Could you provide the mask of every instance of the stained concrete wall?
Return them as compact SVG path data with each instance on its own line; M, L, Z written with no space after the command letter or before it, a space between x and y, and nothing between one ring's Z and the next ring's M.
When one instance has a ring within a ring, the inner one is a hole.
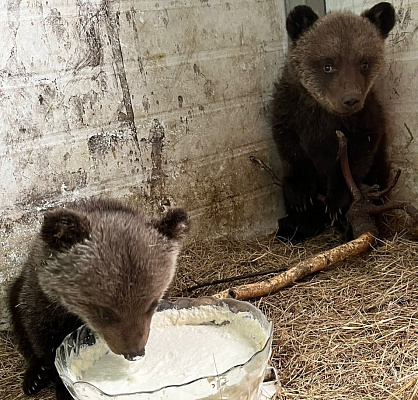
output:
M377 85L379 92L380 98L385 107L390 127L390 154L393 171L401 169L402 173L398 184L392 191L391 195L394 199L411 201L414 205L418 207L418 142L416 137L418 130L418 114L417 110L418 94L418 0L396 0L391 3L395 6L397 23L387 39L386 66ZM358 13L373 6L378 1L350 0L327 0L327 11L348 10Z
M72 2L61 0L35 1L7 0L0 4L0 34L2 38L2 51L0 55L0 151L1 171L0 192L0 327L5 320L3 297L7 284L24 262L30 241L38 228L43 211L68 200L99 195L122 197L129 202L141 204L151 212L159 212L168 205L184 206L191 214L195 236L234 234L240 237L274 231L280 211L279 191L265 172L249 162L249 155L258 155L279 170L269 131L267 110L273 82L280 69L287 41L284 34L284 3L274 0L172 0L146 1L76 0Z

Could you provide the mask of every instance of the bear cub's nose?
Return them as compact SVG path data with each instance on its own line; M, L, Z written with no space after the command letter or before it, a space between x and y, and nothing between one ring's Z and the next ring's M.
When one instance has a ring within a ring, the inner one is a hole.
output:
M343 102L344 106L349 107L347 108L352 108L357 105L360 101L360 94L356 93L348 93L343 96Z
M135 361L139 359L145 355L145 348L142 349L136 353L123 354L124 358L129 361Z

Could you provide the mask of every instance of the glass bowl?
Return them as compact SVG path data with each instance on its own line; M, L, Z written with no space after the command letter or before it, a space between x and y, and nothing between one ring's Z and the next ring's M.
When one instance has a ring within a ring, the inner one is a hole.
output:
M55 365L62 380L74 399L79 400L111 399L126 400L216 400L222 399L237 400L254 400L258 399L264 375L271 353L273 326L261 311L249 303L233 299L217 299L210 297L202 297L200 298L180 298L172 301L162 300L157 312L169 309L185 309L203 306L214 306L227 307L231 312L236 313L246 312L251 314L255 320L259 322L267 337L266 343L262 349L254 353L248 361L242 364L235 365L225 372L214 376L203 376L189 382L179 385L170 385L162 387L156 390L131 393L106 394L94 385L81 379L71 368L71 360L79 356L81 350L96 343L96 335L84 325L66 337L56 352ZM202 398L202 389L206 385L208 390L203 390L205 394Z

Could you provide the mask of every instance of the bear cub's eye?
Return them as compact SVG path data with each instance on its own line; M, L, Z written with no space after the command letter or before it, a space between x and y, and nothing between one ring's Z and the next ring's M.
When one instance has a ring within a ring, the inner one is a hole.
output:
M369 65L367 62L363 62L361 65L361 69L364 71L368 69Z
M323 68L324 72L327 73L331 73L335 71L335 70L332 65L328 64L326 64Z
M110 321L108 322L116 321L117 319L117 317L115 313L111 309L104 307L101 306L97 306L97 312L99 316L99 318L105 321Z

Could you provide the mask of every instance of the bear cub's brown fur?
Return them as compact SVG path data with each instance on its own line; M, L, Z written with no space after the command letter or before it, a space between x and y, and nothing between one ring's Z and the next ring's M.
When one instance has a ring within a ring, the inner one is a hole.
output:
M359 16L351 13L331 13L320 19L309 6L296 6L287 18L286 29L292 41L281 78L276 85L272 107L272 126L273 136L284 167L283 187L287 216L279 221L277 236L295 240L303 240L320 232L328 222L347 211L351 202L351 195L343 177L338 156L338 144L336 130L342 131L348 138L348 156L354 179L358 185L364 183L370 185L378 184L383 188L387 182L389 169L386 157L386 127L383 109L376 97L373 86L384 64L384 41L395 24L395 14L391 3L381 2ZM325 203L318 200L318 195L325 195Z
M160 220L149 220L141 212L118 201L102 199L78 202L46 212L40 233L36 238L21 273L10 289L9 302L13 326L19 347L29 364L24 377L23 387L25 394L34 394L54 380L57 399L68 399L72 398L60 379L54 366L55 351L66 335L85 323L103 337L112 351L130 360L142 355L148 338L150 322L157 305L173 278L180 246L179 241L189 228L188 215L182 209L172 209Z

